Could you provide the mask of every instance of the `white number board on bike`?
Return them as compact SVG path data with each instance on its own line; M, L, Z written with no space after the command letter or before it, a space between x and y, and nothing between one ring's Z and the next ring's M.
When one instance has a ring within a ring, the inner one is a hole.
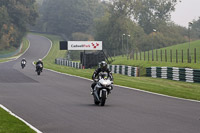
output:
M102 41L68 41L68 50L102 50Z

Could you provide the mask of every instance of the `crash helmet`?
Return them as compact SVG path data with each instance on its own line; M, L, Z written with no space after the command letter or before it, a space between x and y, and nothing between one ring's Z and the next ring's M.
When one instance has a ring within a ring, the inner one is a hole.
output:
M42 59L39 59L39 61L42 61Z
M100 67L104 72L107 68L107 63L104 61L103 60L100 64Z

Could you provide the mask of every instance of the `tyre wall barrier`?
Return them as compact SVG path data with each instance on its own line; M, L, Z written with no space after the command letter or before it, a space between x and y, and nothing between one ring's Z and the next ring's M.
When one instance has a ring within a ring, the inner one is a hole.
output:
M114 73L125 75L136 77L139 77L139 68L137 67L128 66L122 65L112 65L108 64L108 67L111 72Z
M146 69L146 76L156 78L171 79L169 80L181 81L193 83L200 83L200 70L196 69L185 68L169 67L149 67L147 68Z
M59 58L55 59L55 64L62 65L75 68L80 69L82 68L82 65L78 62L69 61L69 60L62 58Z
M125 75L136 77L139 77L139 69L140 68L136 67L121 65L112 65L108 64L108 67L111 72L114 73ZM55 59L55 64L67 66L72 67L79 69L82 69L82 64L81 64L78 62L73 62L63 58L59 58Z

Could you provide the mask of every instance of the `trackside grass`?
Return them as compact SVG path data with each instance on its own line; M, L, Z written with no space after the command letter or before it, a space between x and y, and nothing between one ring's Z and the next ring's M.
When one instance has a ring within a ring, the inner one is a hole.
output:
M145 61L144 58L144 52L138 53L137 60L136 59L136 54L134 54L134 60L132 59L128 59L128 61L126 56L118 56L114 57L114 62L112 62L112 64L117 65L127 65L140 67L140 74L141 76L145 76L146 72L146 67L150 67L154 66L159 67L174 67L187 68L200 69L200 40L197 40L190 43L190 49L191 63L186 63L188 62L187 55L187 51L189 47L189 43L188 42L186 43L175 45L168 47L160 49L157 49L157 53L158 61L156 61L156 51L155 49L153 54L154 56L154 61L152 61L152 51L149 51L149 62L148 59L148 53L146 50L145 55ZM194 61L194 48L196 48L196 64ZM166 51L167 62L165 59L165 49ZM170 51L172 51L172 63L171 60L171 56ZM183 64L182 61L182 49L183 51ZM176 49L177 51L177 63L176 60ZM161 59L161 50L162 52L162 62ZM141 59L140 57L141 54Z
M151 66L162 67L166 66L169 67L174 67L187 68L200 69L199 61L200 49L200 40L198 40L190 43L190 53L192 62L191 63L187 63L187 50L189 46L189 42L172 46L160 49L157 50L158 60L157 62L156 59L156 50L154 50L154 61L152 61L152 51L149 51L149 61L148 60L148 54L146 51L145 54L145 62L144 59L144 52L141 53L141 54L138 54L138 60L136 60L136 54L133 56L135 57L133 61L133 59L128 59L128 61L126 56L119 56L115 57L115 61L111 63L115 65L127 65L140 67L140 74L141 76L145 76L146 72L146 67L153 67ZM160 93L164 94L176 96L178 95L175 95L175 91L177 89L173 89L172 92L173 94L171 94L167 92L164 93L163 91ZM176 83L176 81L171 81L169 82L164 79L156 79L157 81L160 80L162 81L163 80L162 84L164 83L169 83L173 82ZM197 54L196 52L197 63L194 63L194 48L196 48ZM165 62L165 49L167 52L167 62ZM176 63L176 50L179 52L177 52L178 56L178 63ZM170 62L170 51L172 51L172 62ZM179 87L177 83L176 86L173 88L180 88L180 90L183 86L181 86ZM183 64L182 61L182 49L184 53L183 56ZM162 51L162 62L161 59L161 49ZM192 93L187 92L186 95L190 94ZM188 85L191 83L185 83ZM197 83L197 89L199 85ZM141 85L137 87L138 88L140 88ZM140 55L141 55L141 61L140 59ZM184 88L187 87L185 85ZM181 84L183 85L182 81ZM151 90L154 92L156 91ZM192 87L190 86L188 86L188 87ZM165 85L168 86L167 84Z
M0 59L0 62L4 62L9 60L8 59Z
M153 55L154 61L159 60L157 61L167 62L171 62L171 56L172 58L172 62L176 63L176 50L177 52L177 61L178 63L182 63L182 57L183 57L183 63L187 63L188 61L188 53L191 57L191 62L194 63L194 59L195 47L196 49L196 63L200 63L200 40L196 40L189 43L189 42L184 43L171 46L162 48L160 49L154 49L153 51ZM152 61L152 50L149 50L149 56L148 55L148 51L145 51L145 60L148 61L148 56L149 58L149 61ZM138 51L137 58L139 61L140 59L140 54L141 56L141 60L144 60L144 52L141 52L141 55ZM134 55L134 59L136 60L136 52ZM157 55L157 59L156 60L156 55ZM183 56L182 56L182 52L183 52ZM188 52L189 49L189 54ZM157 50L157 54L156 53ZM133 59L133 56L132 57Z
M146 77L130 77L122 75L117 74L113 74L114 78L114 84L130 87L148 91L166 95L195 100L200 100L200 84L194 83L187 83L178 81L174 81L163 79L157 79ZM44 59L44 63L46 68L54 70L60 72L78 76L83 77L90 79L94 71L94 69L77 69L69 67L57 65L53 62L55 62L55 58L61 57L65 57L66 53L64 51L60 51L59 48L59 44L60 38L55 36L49 35L44 35L53 41L53 46L48 56ZM87 86L90 87L90 85ZM88 90L89 92L89 87Z
M115 60L111 63L114 65L124 65L135 66L140 67L140 76L145 76L146 72L146 67L150 67L154 66L159 67L174 67L187 68L200 69L200 64L190 63L177 63L171 62L173 63L168 62L152 61L145 61L135 60L131 60L129 59L128 61L126 57L118 56L114 58Z
M31 129L21 121L16 118L12 116L7 112L1 108L0 109L0 133L37 133Z

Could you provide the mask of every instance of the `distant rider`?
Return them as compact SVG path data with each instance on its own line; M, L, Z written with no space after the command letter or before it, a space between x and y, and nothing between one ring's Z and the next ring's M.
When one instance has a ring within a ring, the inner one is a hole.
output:
M41 64L42 64L41 72L43 69L43 64L42 59L39 59L36 63L36 72L38 69L38 65Z
M104 61L103 60L100 64L100 68L96 69L93 74L92 76L92 80L94 81L91 86L91 94L93 94L94 88L98 81L98 77L100 72L107 72L108 76L109 77L111 81L113 81L113 77L111 72L110 71L107 67L107 63Z
M21 61L21 66L24 64L25 65L27 61L26 60L24 57Z
M22 65L24 61L25 63L24 64L26 64L26 62L27 62L25 58L24 57L21 61L21 63Z

